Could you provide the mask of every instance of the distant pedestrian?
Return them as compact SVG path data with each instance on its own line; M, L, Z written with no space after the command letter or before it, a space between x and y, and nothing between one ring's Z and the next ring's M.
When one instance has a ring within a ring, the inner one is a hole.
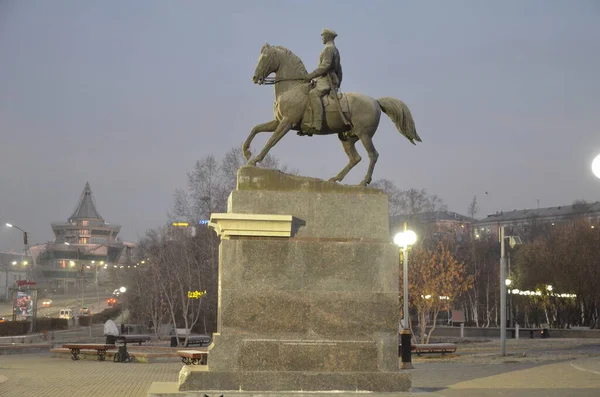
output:
M125 334L125 325L122 321L121 326L121 335Z

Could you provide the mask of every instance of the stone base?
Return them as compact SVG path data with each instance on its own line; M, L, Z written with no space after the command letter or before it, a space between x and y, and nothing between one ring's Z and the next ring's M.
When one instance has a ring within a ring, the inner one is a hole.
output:
M192 391L178 391L178 382L153 382L147 394L147 397L220 397L220 396L227 397L368 397L393 397L410 396L417 395L409 392L372 392L350 391L320 392L311 392L307 391L289 392L275 391L277 392L259 391L232 391L214 390ZM441 394L433 393L426 393L426 397L432 397L441 396Z
M244 167L238 171L237 189L229 196L228 214L213 214L210 225L221 233L219 260L218 332L213 335L207 366L186 366L181 369L178 383L167 387L180 395L221 396L350 395L373 395L390 396L411 390L411 376L398 368L398 345L397 330L399 307L398 252L389 237L387 196L378 189L347 186L255 167ZM285 234L272 224L252 224L266 220L285 221ZM168 396L154 386L149 396Z
M410 391L411 385L411 379L410 374L403 372L337 372L281 371L246 371L226 372L210 371L206 368L191 368L187 366L182 368L179 375L179 391L225 390L230 391L304 391L322 392L327 391L340 391L340 390L373 392L386 391Z

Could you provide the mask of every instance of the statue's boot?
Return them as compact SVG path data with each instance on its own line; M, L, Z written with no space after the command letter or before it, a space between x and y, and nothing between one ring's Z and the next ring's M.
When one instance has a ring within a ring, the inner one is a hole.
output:
M317 131L321 131L322 126L323 108L322 102L320 97L316 96L311 96L311 105L313 116L312 128Z

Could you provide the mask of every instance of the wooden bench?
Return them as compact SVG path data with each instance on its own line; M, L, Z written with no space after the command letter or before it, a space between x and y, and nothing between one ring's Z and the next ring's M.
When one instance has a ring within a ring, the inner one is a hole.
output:
M135 343L137 342L140 346L143 342L147 342L151 340L151 335L147 334L124 334L116 337L116 342L127 343Z
M411 350L415 352L419 356L426 353L440 353L443 355L447 353L454 353L457 349L456 345L451 343L436 343L432 344L415 344L411 346Z
M178 350L177 352L178 356L182 357L182 362L186 365L206 365L208 357L208 350Z
M208 346L211 342L211 338L209 335L197 334L189 334L187 344L184 346L187 347L190 345ZM185 329L183 333L178 330L177 330L176 335L171 336L171 347L175 347L178 346L179 342L185 342Z
M79 344L72 343L70 344L63 344L62 347L67 348L71 350L72 360L79 360L80 349L96 350L98 358L98 361L104 361L107 350L115 349L115 345L105 344L85 344L87 343Z

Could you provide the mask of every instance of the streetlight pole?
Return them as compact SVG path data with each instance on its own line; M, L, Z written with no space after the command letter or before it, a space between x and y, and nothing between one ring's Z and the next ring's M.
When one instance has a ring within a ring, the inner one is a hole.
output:
M5 223L5 226L9 228L14 228L20 230L23 234L24 253L26 257L27 256L28 244L28 233L20 227L11 223L6 222L8 223ZM30 273L28 267L27 273L28 277L27 277L29 280Z
M502 356L506 356L506 268L505 245L505 229L503 225L500 228L501 251L500 274L500 329L501 351Z
M398 233L394 238L394 243L401 247L403 256L403 312L404 316L403 323L403 329L401 335L401 343L402 369L413 369L411 358L411 349L412 345L411 340L412 337L409 324L408 284L408 247L416 242L416 235L413 231L407 230L407 225L405 221L404 226L404 232Z

